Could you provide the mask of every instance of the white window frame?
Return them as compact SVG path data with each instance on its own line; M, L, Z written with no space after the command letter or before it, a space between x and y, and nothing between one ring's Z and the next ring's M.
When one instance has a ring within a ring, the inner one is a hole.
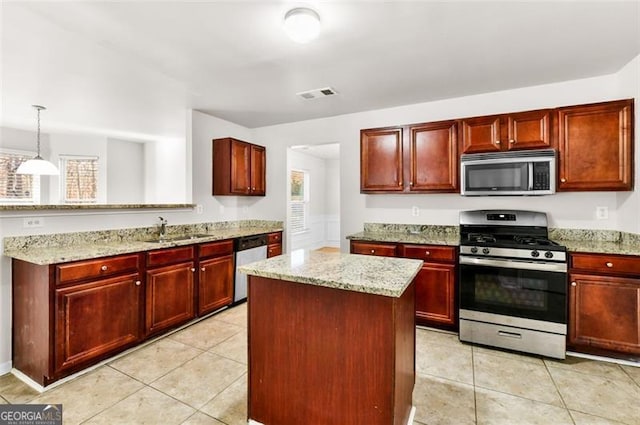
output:
M0 202L4 204L18 204L39 205L41 202L41 181L39 175L32 175L32 196L27 199L22 199L0 198ZM12 149L0 148L0 152L7 154L11 154L25 156L30 158L34 158L37 153L32 151L28 151Z
M297 169L291 169L289 177L289 180L291 180L291 173L297 172L304 174L303 201L295 201L291 199L289 200L290 218L290 223L293 216L291 213L292 205L297 204L302 205L303 209L303 215L302 219L303 223L302 229L294 230L293 228L291 231L292 235L304 233L309 231L308 221L309 213L309 202L310 174L307 170ZM289 195L291 198L291 193Z
M67 177L66 179L67 171L66 169L68 160L95 160L99 167L99 157L95 155L75 155L65 154L63 155L59 155L60 183L60 201L64 204L76 205L97 204L99 196L98 195L99 172L96 172L96 195L94 199L90 200L71 200L67 199Z

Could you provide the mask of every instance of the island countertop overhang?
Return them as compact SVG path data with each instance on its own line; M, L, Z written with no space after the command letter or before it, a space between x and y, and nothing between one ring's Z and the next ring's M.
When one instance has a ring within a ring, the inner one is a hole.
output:
M413 280L423 264L422 260L337 253L326 253L314 251L296 251L290 254L278 256L239 267L239 271L246 274L256 276L318 286L392 297L400 297Z

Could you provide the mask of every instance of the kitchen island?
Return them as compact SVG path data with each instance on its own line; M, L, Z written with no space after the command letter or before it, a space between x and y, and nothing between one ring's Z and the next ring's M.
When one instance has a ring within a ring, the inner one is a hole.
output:
M422 260L299 251L240 267L249 277L248 314L249 338L249 369L248 414L250 423L267 425L310 424L327 425L332 424L403 425L409 423L412 415L412 394L415 378L415 294L413 280L422 265Z

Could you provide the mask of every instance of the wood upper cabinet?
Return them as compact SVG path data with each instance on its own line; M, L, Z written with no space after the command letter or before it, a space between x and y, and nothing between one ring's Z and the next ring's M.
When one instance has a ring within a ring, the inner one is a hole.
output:
M193 246L170 248L147 252L145 334L151 335L184 323L195 317L194 305L195 269ZM157 264L164 264L162 267Z
M241 195L262 196L266 195L266 149L262 146L256 145L232 138L213 139L213 195Z
M416 293L415 307L416 311L416 323L428 326L442 327L454 330L457 326L457 319L456 308L457 304L456 293L456 247L407 244L400 244L399 249L399 256L405 258L411 258L423 260L423 265L415 279Z
M399 127L361 130L360 152L361 158L361 193L374 192L403 191L403 130Z
M540 149L553 147L552 130L552 110L547 109L515 113L468 118L461 120L462 131L461 152L466 153L494 152L527 149Z
M559 161L559 174L558 191L633 190L633 99L595 104L566 107L557 109Z
M430 191L457 192L459 187L458 164L459 160L457 151L458 147L458 125L455 120L414 125L409 128L410 134L410 174L409 191Z
M198 315L205 315L222 307L231 304L233 300L234 266L235 264L233 252L233 240L214 242L199 245L198 283Z
M601 354L603 350L640 355L640 279L638 275L640 261L637 257L617 255L589 254L571 254L571 262L569 304L569 324L568 341L571 349Z

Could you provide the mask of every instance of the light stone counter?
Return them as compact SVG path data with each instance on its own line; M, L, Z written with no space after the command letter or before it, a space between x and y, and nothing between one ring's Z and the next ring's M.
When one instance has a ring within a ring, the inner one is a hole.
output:
M268 233L283 230L282 222L258 221L247 220L239 222L206 223L187 225L168 226L167 238L179 235L199 235L193 238L173 241L153 242L148 241L157 237L157 227L88 232L81 232L61 234L39 235L4 238L4 255L13 258L40 265L53 264L137 252L141 252L164 248L202 243Z
M240 267L240 271L249 275L345 290L392 297L400 297L421 268L423 262L419 260L321 252L300 250L292 253L245 265Z

